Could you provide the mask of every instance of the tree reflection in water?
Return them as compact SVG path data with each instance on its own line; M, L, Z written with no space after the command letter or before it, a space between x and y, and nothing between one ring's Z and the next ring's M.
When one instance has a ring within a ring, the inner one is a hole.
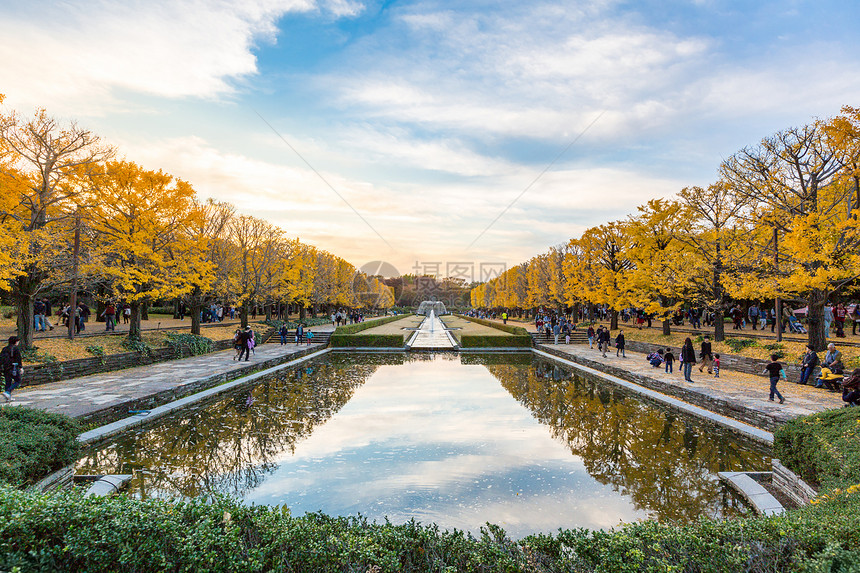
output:
M589 474L601 483L609 485L631 498L637 509L645 510L661 521L690 522L702 516L720 517L746 512L735 496L716 479L716 471L763 470L770 464L765 454L752 444L740 444L738 438L721 429L692 422L675 414L625 394L620 390L574 374L552 362L536 359L531 367L507 364L488 364L487 368L515 398L532 412L536 419L550 427L553 437L565 443L573 454L581 458Z
M214 494L224 494L240 497L260 485L268 474L278 467L277 461L295 450L296 444L308 436L347 403L355 391L382 365L403 363L403 354L378 355L350 355L333 353L322 359L288 368L252 388L239 391L213 402L203 403L160 421L157 426L143 430L86 455L78 462L77 474L133 473L131 489L143 498L154 495L204 496Z
M132 490L142 497L170 495L193 496L224 494L242 498L260 486L296 450L297 445L340 410L380 366L433 360L485 366L501 385L582 462L586 470L598 483L610 486L631 500L633 507L663 521L690 522L702 516L732 516L748 511L715 478L718 471L763 469L767 464L764 453L715 428L692 422L598 382L577 376L552 362L533 358L531 354L386 354L330 353L326 357L288 368L254 386L191 408L88 454L78 463L78 473L134 473ZM429 459L416 459L416 464L437 462L437 451L447 451L451 445L438 446L433 431L426 439ZM480 457L484 434L493 430L477 426L475 451L470 444L457 446L470 455ZM533 468L512 464L513 469ZM569 466L560 465L567 477Z

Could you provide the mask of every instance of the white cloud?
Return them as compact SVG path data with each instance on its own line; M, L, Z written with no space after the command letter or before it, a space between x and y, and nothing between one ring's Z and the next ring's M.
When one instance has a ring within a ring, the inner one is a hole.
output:
M12 106L45 106L54 113L69 113L77 116L129 111L118 92L125 91L171 98L192 97L213 98L233 93L235 83L258 72L253 48L259 43L276 41L276 19L289 12L305 12L321 9L315 0L259 0L248 2L227 2L215 0L144 0L126 1L90 0L76 3L30 2L25 6L0 8L0 60L2 67L0 90L6 91ZM361 4L345 0L328 0L322 6L336 15L353 15L361 10Z

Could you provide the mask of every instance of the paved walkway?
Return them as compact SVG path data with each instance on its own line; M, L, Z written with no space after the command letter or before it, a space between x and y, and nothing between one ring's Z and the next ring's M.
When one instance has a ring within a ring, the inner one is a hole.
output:
M574 361L578 357L660 381L685 390L692 390L712 398L728 401L778 420L785 420L826 410L843 407L840 393L835 393L783 381L778 385L778 389L785 399L785 404L768 401L769 381L765 376L756 376L733 371L721 370L719 378L698 371L698 365L694 366L692 377L693 384L685 382L676 361L674 374L665 373L664 368L653 368L645 359L645 354L627 351L626 358L615 356L616 348L611 348L604 359L596 348L591 349L586 345L540 345L570 356Z
M322 345L264 344L257 348L249 361L234 362L235 351L231 349L193 357L29 387L14 391L12 404L37 408L85 419L109 420L127 415L129 409L147 408L244 375L256 370L285 362L310 349L317 349Z

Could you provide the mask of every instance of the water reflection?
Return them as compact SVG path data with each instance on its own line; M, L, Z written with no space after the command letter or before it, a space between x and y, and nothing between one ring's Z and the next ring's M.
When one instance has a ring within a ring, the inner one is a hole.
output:
M538 359L530 369L507 365L492 365L487 368L517 400L529 409L536 418L551 428L553 437L565 444L572 454L582 459L589 474L600 483L607 484L631 498L637 508L647 510L650 517L666 521L692 521L703 515L718 517L738 513L737 502L714 477L718 471L764 470L768 463L767 457L752 444L742 444L724 430L699 424L625 394L620 390L579 376L552 362Z
M714 431L699 427L635 399L620 395L529 355L485 355L425 354L334 354L287 371L245 391L178 415L83 457L78 472L135 474L134 490L139 496L227 493L252 503L285 504L296 514L320 510L333 514L357 514L400 522L411 518L474 531L486 521L501 524L514 536L564 527L603 527L647 517L685 521L704 515L733 515L744 510L715 481L714 471L763 468L763 456Z

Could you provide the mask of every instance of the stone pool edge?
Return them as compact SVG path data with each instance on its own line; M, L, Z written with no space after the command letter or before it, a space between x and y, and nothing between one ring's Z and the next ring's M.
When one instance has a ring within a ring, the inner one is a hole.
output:
M559 363L628 390L653 401L684 413L717 425L730 431L741 435L758 443L771 447L773 446L773 434L768 431L683 401L677 398L656 391L601 371L532 347L532 352L536 355Z
M81 433L76 440L83 445L89 446L109 439L134 428L147 425L169 414L193 404L255 381L285 368L314 359L331 352L333 348L327 347L316 351L276 365L198 392L149 410L146 415L133 415Z

